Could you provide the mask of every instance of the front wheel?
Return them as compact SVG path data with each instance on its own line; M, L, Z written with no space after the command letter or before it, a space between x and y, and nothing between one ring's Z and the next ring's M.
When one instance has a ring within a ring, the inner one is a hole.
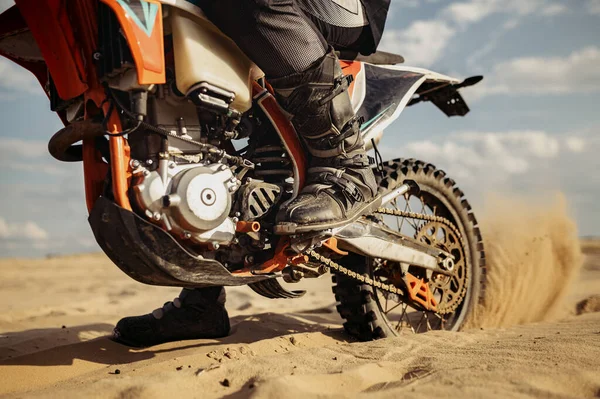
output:
M454 276L427 274L423 269L409 265L407 272L426 281L438 305L436 312L425 310L404 297L384 291L339 273L333 275L333 291L338 302L337 310L345 321L344 326L347 332L361 340L368 340L396 336L403 332L419 333L434 330L458 331L483 296L485 285L485 254L481 234L474 214L462 191L456 187L455 182L434 166L414 159L388 161L384 166L384 174L379 185L386 190L391 190L399 186L406 180L414 180L421 189L419 194L401 196L386 206L390 209L441 217L450 222L453 227L435 221L405 218L398 216L375 214L380 222L404 235L413 237L423 242L451 253L455 259ZM394 283L400 266L382 259L367 258L353 254L343 258L341 263L356 272L387 284Z

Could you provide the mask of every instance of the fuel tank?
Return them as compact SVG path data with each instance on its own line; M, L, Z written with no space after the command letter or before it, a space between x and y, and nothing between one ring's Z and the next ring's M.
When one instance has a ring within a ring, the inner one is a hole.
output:
M237 46L234 42L203 16L190 13L178 8L172 7L168 16L173 38L175 64L176 82L178 90L187 95L199 84L205 82L234 94L235 98L230 107L240 112L244 112L250 109L252 104L251 85L253 80L262 76L262 72Z

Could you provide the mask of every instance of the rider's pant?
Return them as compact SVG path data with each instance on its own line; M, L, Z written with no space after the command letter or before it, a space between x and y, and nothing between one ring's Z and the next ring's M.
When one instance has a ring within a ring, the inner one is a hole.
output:
M363 7L359 0L201 0L196 0L213 23L236 42L241 49L263 70L268 78L278 78L305 71L314 63L323 58L329 44L338 50L344 50L356 52L373 47L373 39Z

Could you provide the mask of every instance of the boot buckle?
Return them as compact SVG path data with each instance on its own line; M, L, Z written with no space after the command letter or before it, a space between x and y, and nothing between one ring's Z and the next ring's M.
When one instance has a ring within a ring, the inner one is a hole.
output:
M362 193L354 183L350 182L348 184L352 186L344 189L344 190L349 197L349 198L355 202L362 202L364 201L364 197Z
M343 177L339 177L330 173L326 173L321 176L323 182L332 184L340 188L347 197L354 202L364 202L364 196L360 189L351 181Z
M362 117L355 117L346 124L342 130L341 134L337 135L331 135L325 139L331 148L337 148L344 140L353 136L359 131L360 127L365 119L361 116Z
M319 103L321 106L331 101L336 97L345 91L348 90L351 84L354 80L354 75L347 75L342 77L335 80L334 82L334 86L330 93L319 101Z

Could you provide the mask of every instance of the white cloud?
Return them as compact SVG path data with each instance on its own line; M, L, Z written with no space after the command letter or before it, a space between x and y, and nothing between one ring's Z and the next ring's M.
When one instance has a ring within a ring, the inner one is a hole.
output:
M63 176L70 175L71 171L58 161L52 161L48 162L38 163L12 162L9 166L9 168L20 172L29 172L35 174L41 174L57 176Z
M441 59L452 40L458 33L467 29L470 25L478 23L491 15L500 13L510 15L510 20L504 26L504 32L513 29L518 25L519 18L529 15L536 14L543 16L552 16L566 11L566 7L562 4L545 0L469 0L461 2L452 2L441 10L434 19L414 21L406 30L389 30L385 32L380 46L381 50L394 52L402 54L410 64L427 67ZM407 7L417 7L417 3L410 0L403 0L400 5ZM489 52L497 44L490 44L487 49L482 50L484 54Z
M15 0L0 0L0 13L11 7L15 4L14 1Z
M71 174L60 177L46 174L40 178L36 175L32 174L11 184L12 177L6 181L2 180L0 186L0 217L4 220L4 224L23 226L25 221L31 221L48 233L46 240L20 238L4 239L0 236L0 257L44 256L48 251L55 253L68 253L92 250L94 237L86 221L88 214L85 204L83 177L81 163L66 166L71 169ZM27 215L22 217L27 219L18 220L19 215ZM33 246L33 242L44 243Z
M35 223L31 221L29 221L22 223L8 223L4 218L0 218L0 238L14 240L14 239L37 240L46 240L49 236L47 232Z
M452 134L442 140L425 140L408 143L404 146L404 150L408 156L422 159L435 163L444 168L455 178L472 184L493 185L504 183L518 176L528 176L541 165L556 164L556 160L565 153L584 153L589 145L585 138L575 136L564 138L539 131L479 132L472 131Z
M513 131L504 133L470 132L459 133L454 135L457 140L474 145L478 145L481 149L483 154L504 154L508 149L512 151L511 147L518 148L518 153L522 153L541 158L553 158L558 154L559 148L558 140L541 131Z
M471 24L479 22L493 14L498 13L502 13L509 14L513 16L524 16L538 13L542 15L556 15L552 12L556 12L559 4L555 3L551 3L547 0L470 0L465 2L453 3L446 8L443 12L448 18L461 26L465 26Z
M39 95L43 94L43 90L41 88L39 83L33 74L9 60L1 56L0 57L0 75L3 79L0 79L0 100L12 100L16 94L32 94ZM0 0L0 14L15 4L13 0Z
M393 4L399 7L414 8L416 8L421 4L419 0L395 0Z
M455 34L455 30L442 21L432 20L427 21L417 21L413 23L405 30L389 30L383 37L380 48L382 50L401 54L414 65L429 66L438 60L442 55L449 42Z
M578 215L577 219L581 234L597 234L600 221L600 205L597 200L600 183L600 159L597 155L600 151L600 138L598 134L600 126L596 126L572 133L552 134L543 131L465 132L403 144L400 149L389 149L382 154L385 159L397 158L400 151L405 158L416 158L432 163L456 180L459 186L474 205L481 204L488 193L502 193L539 197L559 191L564 192Z
M464 25L476 23L493 14L498 13L503 13L515 15L527 15L535 13L539 11L543 13L543 9L548 6L548 0L471 0L460 3L454 3L448 6L444 11L450 19L454 20L458 25Z
M496 12L498 5L496 1L469 1L467 2L453 3L446 8L443 12L446 17L460 26L466 26L466 25L478 22L484 18L495 12Z
M566 7L559 3L550 2L549 0L470 0L465 2L453 3L446 7L442 12L442 16L462 27L472 24L477 23L490 16L497 13L509 14L513 17L518 16L524 16L534 14L538 14L544 16L551 16L566 11Z
M0 157L4 159L10 157L38 158L43 156L48 153L46 141L38 140L28 140L6 137L0 137Z
M596 15L600 14L600 0L588 0L587 5L587 9L591 14L595 14Z
M437 3L441 1L442 0L394 0L390 5L395 6L403 8L416 8L423 4L428 3Z
M475 51L471 54L467 60L467 65L473 70L477 69L477 63L486 57L494 51L497 47L501 39L509 32L516 28L520 24L522 17L515 17L510 19L503 24L502 27L493 32L483 47Z
M3 57L0 57L0 76L3 76L0 80L0 91L8 92L10 93L3 93L2 99L8 99L15 94L20 93L40 95L44 93L39 83L32 73L9 60Z
M586 141L580 137L568 137L565 141L566 146L571 152L578 153L584 152L586 147Z
M572 53L566 57L524 57L501 63L495 66L491 73L487 74L484 82L470 90L466 96L470 99L476 99L484 96L496 94L556 94L594 92L600 92L600 47L587 47Z
M55 160L50 157L47 147L47 141L39 140L28 140L6 137L0 137L0 168L3 170L10 170L20 172L30 172L36 174L59 176L71 174L73 170L72 166Z
M558 3L554 3L548 5L541 9L541 14L545 16L554 16L562 14L568 12L569 9L566 5Z
M482 8L481 3L486 5L485 9L479 11L479 19L475 18L473 22L478 22L482 19L494 13L502 13L509 14L510 18L498 29L492 32L485 44L481 49L477 50L468 58L467 63L471 69L477 69L477 63L482 59L495 51L501 39L509 32L520 26L522 21L528 16L534 14L544 17L551 17L568 12L569 9L564 4L547 0L511 1L502 2L493 0L489 1L475 0L470 3L475 4L474 8L477 9L476 4L480 4L478 8ZM459 24L461 15L455 15L459 20Z

